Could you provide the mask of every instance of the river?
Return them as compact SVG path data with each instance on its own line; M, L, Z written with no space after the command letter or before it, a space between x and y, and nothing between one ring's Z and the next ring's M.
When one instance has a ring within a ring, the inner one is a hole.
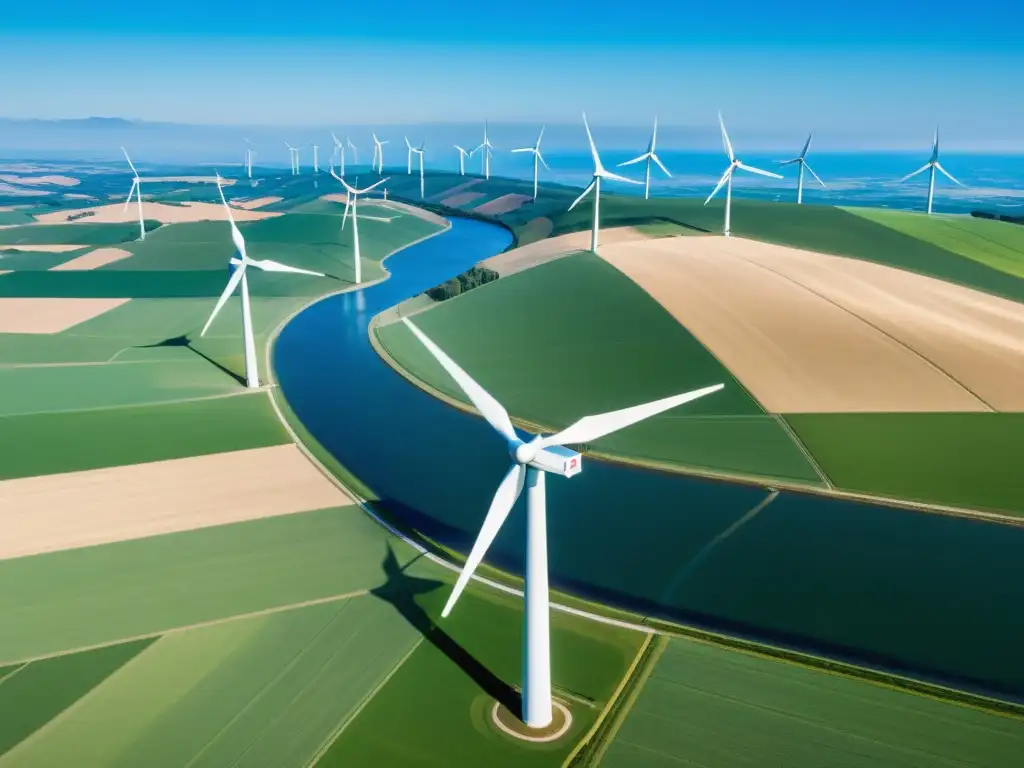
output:
M571 479L552 477L547 486L551 583L567 591L654 615L796 647L1015 700L1024 700L1024 528L785 492L769 500L769 489L662 473L585 459L583 473ZM392 513L432 538L467 552L509 461L504 444L482 419L456 410L410 384L380 359L368 341L368 323L374 315L451 277L508 247L512 238L506 230L484 222L455 218L449 231L402 250L385 261L391 277L382 283L320 301L301 312L284 328L274 348L274 369L284 397L303 424L341 463L373 490ZM489 562L516 572L522 572L525 510L522 499L490 551Z

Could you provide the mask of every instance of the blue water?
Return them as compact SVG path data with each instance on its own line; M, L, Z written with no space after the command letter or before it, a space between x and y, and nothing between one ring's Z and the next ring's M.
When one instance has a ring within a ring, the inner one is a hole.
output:
M550 562L554 586L655 615L696 623L1012 697L1024 696L1024 659L1018 651L1024 632L1024 529L783 492L766 509L720 541L715 540L767 497L767 489L644 471L587 459L584 473L572 479L553 477L548 485ZM392 278L375 286L323 300L300 313L282 332L274 351L274 368L286 399L307 428L342 463L380 496L388 512L445 544L467 552L509 461L504 444L483 420L447 406L407 382L376 356L367 338L371 316L446 279L508 246L509 233L485 222L454 219L451 231L413 246L387 260ZM522 572L524 509L516 508L493 546L488 560L513 571Z

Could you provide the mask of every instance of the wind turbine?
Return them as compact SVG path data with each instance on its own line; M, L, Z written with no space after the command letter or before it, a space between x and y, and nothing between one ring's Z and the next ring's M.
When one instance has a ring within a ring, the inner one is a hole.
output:
M318 145L314 142L312 145L313 153L314 173L319 173L318 160Z
M347 192L346 199L346 205L343 217L342 229L344 229L351 207L353 222L354 262L355 284L361 283L361 258L358 228L358 196L369 192L381 184L386 182L389 178L383 178L366 188L360 189L351 186L340 177L335 175L336 179L343 185Z
M572 210L575 206L585 198L590 191L594 190L594 203L591 250L596 253L598 249L599 226L600 183L602 178L640 185L641 182L623 177L606 170L601 162L600 158L590 131L588 123L584 112L583 118L594 165L594 170L592 181L570 206L568 210Z
M425 141L425 137L418 148L412 148L412 152L416 153L419 158L419 169L420 183L421 201L425 196L424 165Z
M412 171L412 159L413 155L416 150L411 144L407 136L404 137L407 148L407 175L411 175Z
M292 146L288 142L284 142L289 151L291 162L291 169L292 175L298 175L298 149Z
M618 164L618 167L622 167L637 163L646 160L645 181L644 180L645 194L645 199L649 199L649 190L652 160L671 179L671 174L656 155L656 143L658 120L655 116L652 135L646 152L643 154L631 160Z
M491 151L493 147L489 141L488 134L488 123L485 118L484 136L483 143L474 149L471 154L483 149L482 160L482 169L486 180L489 179L490 161L492 155Z
M337 151L339 155L339 173L343 178L345 174L345 146L336 136L332 131L332 136L335 146L335 151Z
M352 142L346 134L346 145L352 152L353 159L353 163L358 164L358 152L356 146Z
M471 153L467 152L465 149L458 145L452 145L457 149L459 153L459 174L463 176L465 175L465 160Z
M141 192L141 180L124 147L121 147L134 176L131 189L125 203L125 213L131 201L132 193L136 193L138 209L140 229L140 234L139 241L145 241L145 232Z
M718 183L705 202L705 207L725 184L727 190L726 195L725 213L723 233L726 237L730 236L731 197L733 176L736 169L740 169L768 177L783 179L781 175L752 167L745 164L735 157L734 151L728 136L721 113L719 111L719 120L724 147L730 160L730 164Z
M936 177L935 173L937 169L953 182L962 187L966 187L945 170L938 160L939 152L939 138L938 127L936 127L933 139L933 147L931 156L928 162L922 167L910 174L900 179L899 182L904 182L924 171L929 169L929 182L927 202L927 214L931 215L933 207L933 199Z
M382 175L383 169L383 145L389 143L389 140L380 141L374 132L372 134L374 145L374 155L373 168L377 170L378 175Z
M520 148L511 150L512 153L520 153L527 152L533 154L533 199L536 200L538 195L539 164L543 163L544 167L550 170L550 168L546 163L541 155L540 148L541 142L544 134L545 126L542 126L536 144L532 147Z
M252 157L254 153L251 148L251 143L246 137L242 137L246 143L245 164L248 178L252 179Z
M226 286L200 335L204 336L215 318L233 292L240 285L242 313L246 386L254 389L259 386L257 361L246 273L247 267L251 266L263 271L296 273L324 277L322 273L292 267L269 260L255 260L248 257L244 239L237 227L223 193L220 176L217 174L217 184L222 202L227 212L231 230L231 234L237 253L229 262L234 268Z
M403 317L404 322L460 387L480 413L505 442L513 464L498 487L469 556L441 615L447 617L511 511L525 484L527 488L527 546L524 597L525 602L522 698L522 718L529 728L543 728L552 722L545 479L547 472L570 478L581 471L581 455L563 446L590 442L663 412L722 389L722 383L649 403L599 415L587 416L554 435L528 437L526 442L518 436L504 407L479 385L411 322Z
M813 132L811 132L808 137L802 150L798 157L778 163L781 167L795 163L799 165L797 195L797 204L802 204L802 200L804 181L804 173L805 169L809 172L816 181L820 184L823 189L827 187L805 160L813 137Z

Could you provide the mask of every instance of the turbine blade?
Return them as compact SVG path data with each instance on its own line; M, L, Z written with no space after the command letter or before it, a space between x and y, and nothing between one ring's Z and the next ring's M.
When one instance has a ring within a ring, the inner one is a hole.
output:
M597 181L593 180L591 182L579 196L575 200L569 207L570 208L566 209L571 211L579 202L581 202L594 187Z
M642 185L642 181L631 179L602 169L600 174L601 178L627 183Z
M616 168L617 167L622 167L634 164L642 161L646 159L649 155L649 153L645 153L630 160L617 164Z
M940 163L936 162L935 167L948 178L955 183L960 186L966 188L966 186L960 182L955 178L947 171L942 167Z
M706 205L720 190L725 184L733 172L735 166L730 165L723 175L715 188L705 201L704 205Z
M802 150L800 154L800 159L804 159L806 156L813 137L813 132L811 132L808 137Z
M671 178L671 174L660 160L656 154L652 153L651 157L658 166L667 176Z
M514 464L499 485L472 549L443 610L441 615L446 618L484 557L491 544L510 513L524 486L525 470L524 465Z
M230 296L234 291L240 282L246 267L246 262L244 261L238 265L228 282L207 322L204 326L200 335L204 336L211 324Z
M929 162L924 165L920 168L909 174L899 179L897 183L903 182L910 179L926 170L930 167L931 163Z
M584 112L583 118L595 169L595 171L599 171L603 170L600 158L587 121L585 113Z
M293 267L270 260L249 260L251 265L263 271L272 272L283 272L303 274L314 276L325 277L323 273Z
M822 181L809 165L805 161L804 167L811 175L823 188L827 188L823 181Z
M535 147L539 151L540 146L542 141L546 126L547 125L542 125Z
M540 162L547 170L551 170L539 150L536 153L537 157Z
M526 148L519 148L510 150L511 153L534 152L536 150L532 147L528 147Z
M782 179L783 177L779 174L758 169L741 163L737 163L737 167L746 171L760 175L772 178Z
M354 191L358 194L364 194L370 191L384 183L388 181L390 177L386 177L379 180L373 184L363 189ZM422 159L421 162L422 165Z
M718 115L724 148L725 148L731 162L735 159L733 148L729 139L721 112L719 112Z
M780 166L784 166L800 162L802 158L799 157L797 158L781 161L776 161Z
M128 196L126 200L124 210L123 208L123 213L126 212L131 202L133 196L135 192L137 184L137 179L133 179L133 182Z
M564 430L551 436L541 438L539 442L542 447L570 444L588 443L670 409L692 401L723 389L722 383L648 403L598 415L586 416Z
M124 147L121 147L123 152L130 167L132 171L136 178L138 178L138 174Z
M509 441L518 440L508 414L504 407L464 371L407 318L402 319L413 333L425 346L460 387L481 414L495 430Z
M343 220L341 229L344 230L346 225L349 214L350 207L351 201L351 197L346 193L346 201L345 208L343 216Z

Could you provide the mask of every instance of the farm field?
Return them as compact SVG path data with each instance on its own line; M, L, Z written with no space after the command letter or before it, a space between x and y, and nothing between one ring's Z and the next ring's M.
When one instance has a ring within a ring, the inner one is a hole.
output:
M671 639L599 765L608 768L657 768L687 764L718 768L749 764L752 756L765 765L858 767L896 765L1007 768L1016 764L1024 734L1024 720L972 709L772 659L734 652L682 638Z

